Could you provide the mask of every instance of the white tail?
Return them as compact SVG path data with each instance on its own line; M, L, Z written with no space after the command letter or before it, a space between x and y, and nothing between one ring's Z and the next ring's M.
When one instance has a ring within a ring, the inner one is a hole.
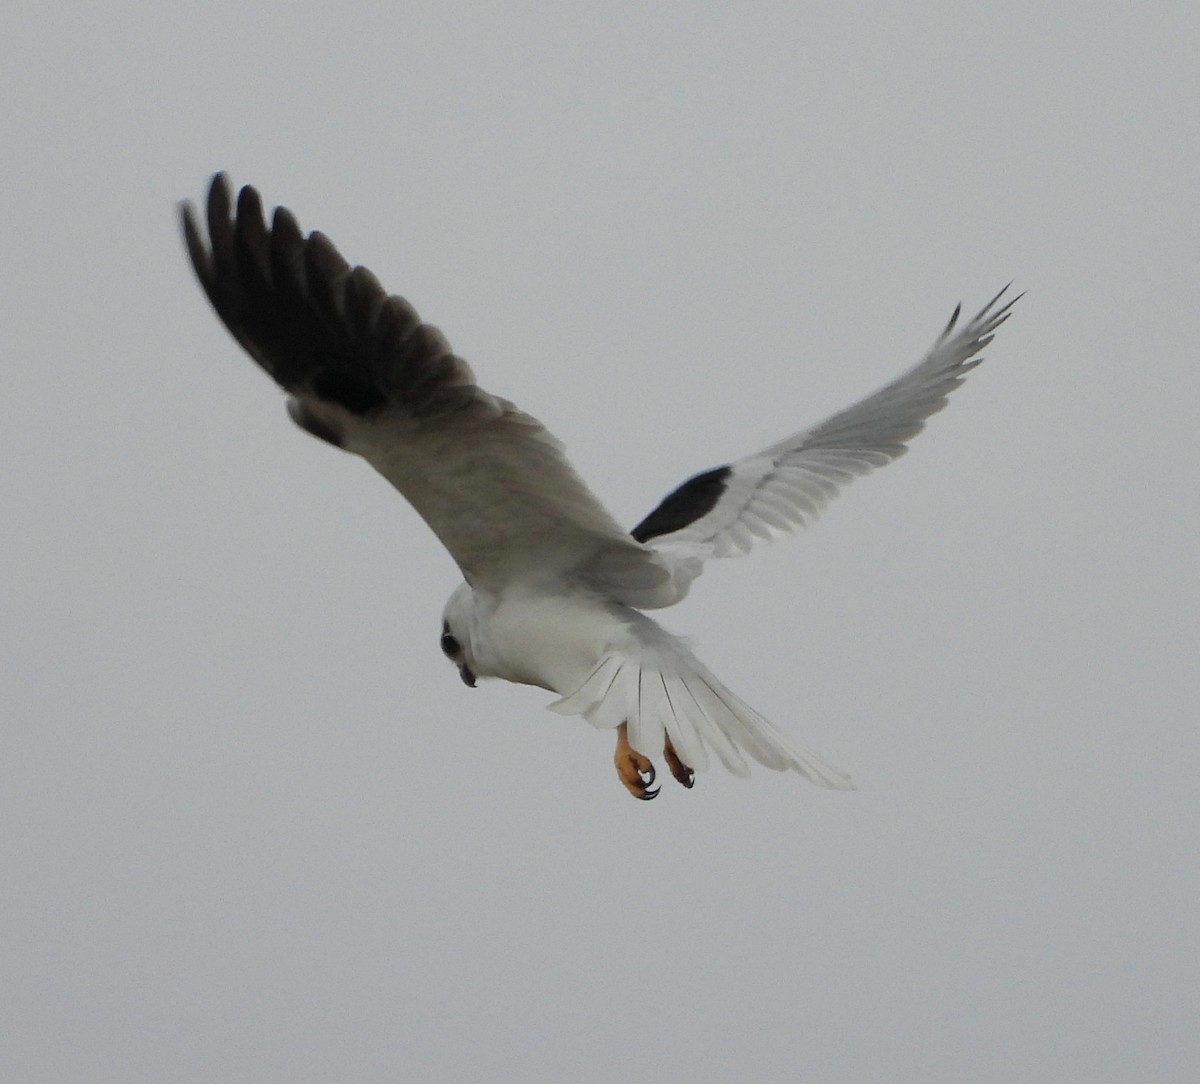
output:
M809 753L793 748L767 720L728 689L676 638L639 613L631 624L637 646L632 651L607 653L579 689L549 705L550 710L566 715L582 715L597 729L614 729L627 721L630 745L647 757L660 757L667 737L682 762L697 772L708 767L707 748L711 748L729 771L743 777L750 773L741 751L773 770L793 770L820 786L836 789L854 789L848 776Z

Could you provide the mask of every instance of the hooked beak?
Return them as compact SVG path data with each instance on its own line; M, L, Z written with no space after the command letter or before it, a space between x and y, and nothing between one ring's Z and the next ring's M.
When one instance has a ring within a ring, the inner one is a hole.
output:
M459 667L460 676L464 684L471 688L476 687L476 676L467 665L464 664Z

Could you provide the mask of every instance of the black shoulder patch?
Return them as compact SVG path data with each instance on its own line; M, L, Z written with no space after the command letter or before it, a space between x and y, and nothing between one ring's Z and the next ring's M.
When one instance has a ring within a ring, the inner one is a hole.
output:
M662 500L658 506L630 532L635 540L644 543L653 538L672 533L685 527L701 518L714 508L725 491L726 483L732 472L732 467L727 465L698 474L683 483Z

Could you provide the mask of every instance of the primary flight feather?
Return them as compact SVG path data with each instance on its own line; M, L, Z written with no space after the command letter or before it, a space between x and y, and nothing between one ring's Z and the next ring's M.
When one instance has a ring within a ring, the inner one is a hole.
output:
M479 386L469 365L400 297L388 295L368 269L349 266L323 233L304 235L288 210L277 207L268 226L258 192L246 185L235 198L224 174L216 174L208 191L206 240L190 203L181 205L182 226L192 265L215 311L238 342L289 395L288 412L297 425L330 444L362 456L412 504L452 555L464 575L443 613L441 647L468 685L485 676L536 685L559 694L551 709L617 732L616 766L622 782L638 798L655 797L653 760L661 755L676 779L689 787L712 753L735 774L748 774L744 754L773 769L792 769L824 787L850 788L848 776L795 746L709 672L684 643L641 612L680 602L708 558L742 555L754 545L808 525L845 483L898 457L972 367L1017 299L1001 304L1004 290L961 328L958 308L924 359L894 381L837 415L742 460L698 474L671 493L629 533L613 519L566 460L561 445L537 420Z

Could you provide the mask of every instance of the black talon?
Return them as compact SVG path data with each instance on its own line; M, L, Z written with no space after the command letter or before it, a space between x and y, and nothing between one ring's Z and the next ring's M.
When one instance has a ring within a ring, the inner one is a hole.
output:
M692 789L696 777L694 770L680 759L672 746L668 742L663 750L667 763L672 775L676 781L687 789Z
M646 789L642 794L638 795L639 800L648 801L654 799L658 795L660 788Z

